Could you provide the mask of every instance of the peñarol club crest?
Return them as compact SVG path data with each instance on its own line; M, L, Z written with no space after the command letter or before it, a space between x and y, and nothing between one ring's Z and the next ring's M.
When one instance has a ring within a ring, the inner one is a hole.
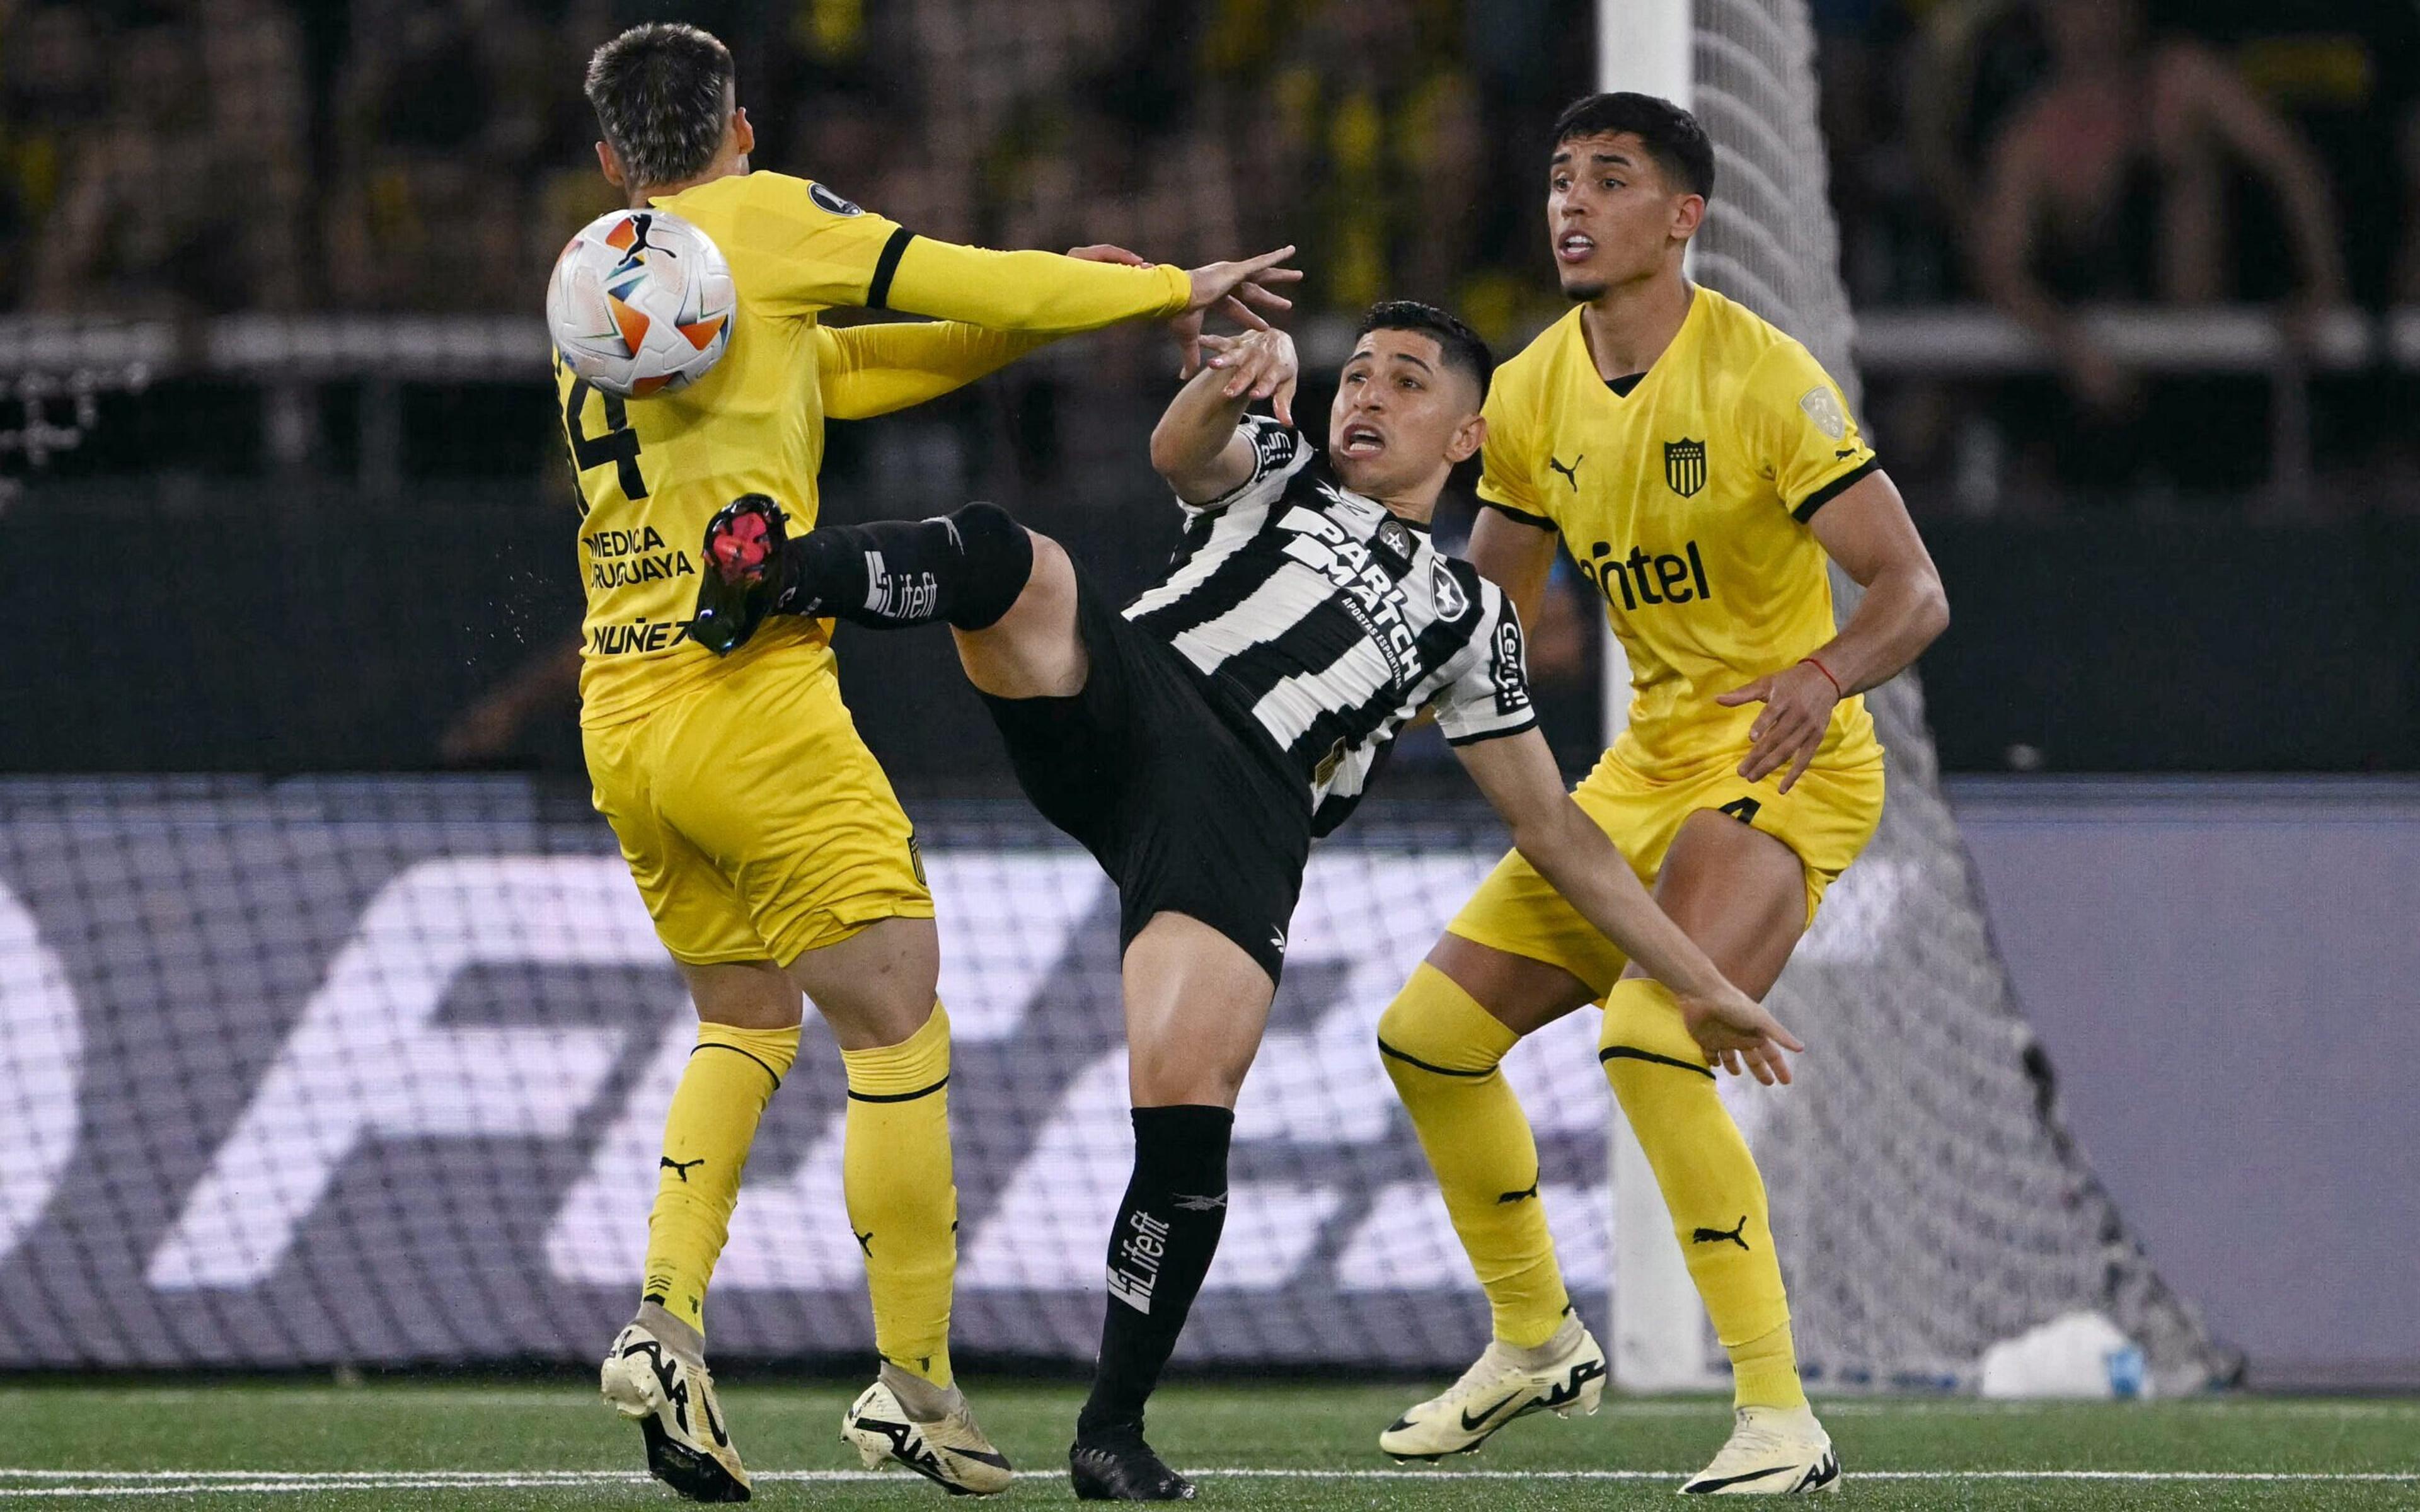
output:
M1665 471L1668 486L1683 498L1693 496L1701 489L1707 479L1706 443L1702 440L1683 439L1664 443Z

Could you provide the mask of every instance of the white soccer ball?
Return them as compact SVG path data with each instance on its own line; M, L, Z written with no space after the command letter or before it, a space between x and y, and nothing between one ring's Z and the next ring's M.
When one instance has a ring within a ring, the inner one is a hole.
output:
M553 344L577 375L600 391L625 399L675 392L699 379L720 361L730 342L736 301L733 280L721 251L701 230L676 215L644 208L612 211L591 223L569 240L553 270L548 291L548 318Z

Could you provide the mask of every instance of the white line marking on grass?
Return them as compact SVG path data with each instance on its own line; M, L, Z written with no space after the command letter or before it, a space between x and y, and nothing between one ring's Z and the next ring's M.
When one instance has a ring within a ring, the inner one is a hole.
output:
M601 1488L649 1485L649 1477L631 1471L362 1471L339 1472L220 1471L85 1471L0 1469L0 1479L85 1483L0 1486L0 1501L138 1495L262 1494L388 1490ZM1963 1481L2157 1483L2420 1484L2420 1472L2285 1472L2056 1470L1854 1471L1849 1478L1878 1481L1947 1482ZM1590 1470L1552 1471L1348 1469L1210 1467L1184 1472L1203 1478L1368 1482L1455 1481L1678 1482L1688 1471ZM794 1470L755 1473L757 1481L816 1484L908 1483L901 1471ZM1061 1478L1047 1471L1021 1477L1036 1481Z
M2339 1419L2420 1419L2420 1399L2341 1401L2213 1396L2129 1403L2103 1401L1992 1401L1957 1397L1837 1396L1822 1400L1822 1416L1850 1418L1920 1416L2002 1417L2079 1412L2177 1412ZM526 1389L374 1383L357 1387L282 1386L272 1382L241 1389L282 1405L386 1411L404 1409L594 1412L598 1401L591 1388L537 1386ZM214 1389L176 1386L63 1386L54 1387L0 1386L0 1406L57 1398L64 1390L144 1405L181 1405L220 1399ZM844 1384L792 1386L770 1383L729 1388L754 1413L820 1413L851 1389ZM1606 1400L1603 1410L1608 1416L1728 1419L1730 1402L1711 1396L1703 1399Z

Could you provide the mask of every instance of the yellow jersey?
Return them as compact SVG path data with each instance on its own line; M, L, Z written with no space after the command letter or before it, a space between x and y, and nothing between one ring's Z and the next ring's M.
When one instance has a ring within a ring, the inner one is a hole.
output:
M1627 726L1612 755L1651 777L1668 777L1744 755L1760 705L1719 706L1715 696L1796 663L1837 633L1826 556L1807 523L1818 509L1878 466L1838 387L1802 345L1734 301L1699 286L1675 340L1625 393L1599 377L1577 307L1497 370L1489 397L1481 501L1523 522L1556 531L1601 598L1628 659L1634 694ZM1880 762L1882 752L1861 696L1838 702L1815 762L1835 768Z
M578 550L586 596L581 687L583 723L601 726L631 717L725 664L685 638L694 608L699 542L710 516L737 496L758 491L781 502L798 532L815 523L826 418L863 418L923 401L996 369L1043 340L1140 316L1180 313L1190 301L1190 282L1183 269L1088 263L1047 253L997 253L921 239L807 179L761 171L715 179L651 203L690 221L720 247L731 268L737 307L726 353L706 377L678 393L626 401L597 392L556 358L558 399L582 501ZM828 623L779 616L730 660L782 655L829 658ZM840 305L943 317L934 322L826 329L817 315Z

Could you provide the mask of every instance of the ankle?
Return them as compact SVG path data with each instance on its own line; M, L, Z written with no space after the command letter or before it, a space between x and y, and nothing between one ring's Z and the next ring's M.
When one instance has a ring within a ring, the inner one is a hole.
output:
M1523 1369L1539 1369L1552 1364L1567 1353L1575 1346L1585 1331L1575 1310L1567 1307L1555 1332L1543 1341L1531 1346L1516 1345L1499 1338L1495 1341L1497 1348Z
M880 1365L879 1380L900 1402L903 1411L911 1421L922 1423L935 1422L965 1409L965 1396L957 1385L941 1386L886 1359Z
M1128 1449L1144 1445L1143 1419L1140 1414L1104 1413L1096 1416L1089 1408L1078 1417L1075 1441L1078 1447Z
M692 1366L703 1366L705 1342L702 1331L673 1314L660 1304L643 1300L632 1321L645 1329L680 1361Z

